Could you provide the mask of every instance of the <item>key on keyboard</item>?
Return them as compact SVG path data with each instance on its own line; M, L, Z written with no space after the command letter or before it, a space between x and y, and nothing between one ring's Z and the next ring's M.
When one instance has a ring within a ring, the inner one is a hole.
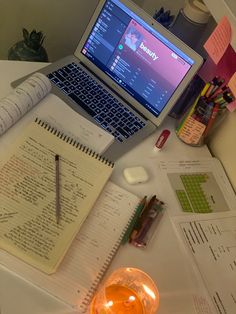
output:
M86 111L89 115L95 119L97 123L108 132L112 134L118 141L122 142L145 126L145 122L144 122L132 112L130 111L120 102L101 85L79 66L74 63L71 63L49 74L48 77L53 83Z

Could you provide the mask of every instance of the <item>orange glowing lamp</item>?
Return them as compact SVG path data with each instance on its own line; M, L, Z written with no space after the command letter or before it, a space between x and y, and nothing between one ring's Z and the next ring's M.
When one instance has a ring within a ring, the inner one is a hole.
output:
M111 274L111 276L99 287L97 292L95 295L90 308L90 314L136 314L155 314L159 305L159 293L156 286L151 278L147 274L140 270L135 268L120 268Z

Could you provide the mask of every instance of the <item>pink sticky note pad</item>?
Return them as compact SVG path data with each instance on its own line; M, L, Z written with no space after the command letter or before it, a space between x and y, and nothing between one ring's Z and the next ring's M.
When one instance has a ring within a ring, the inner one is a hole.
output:
M231 26L227 17L225 15L220 21L217 26L204 45L204 47L211 58L214 62L215 64L219 64L218 63L224 54L228 46L231 42L232 34Z
M228 85L231 91L235 97L236 99L236 71L230 79L228 83Z
M227 109L231 112L233 112L236 108L236 100L232 102L227 105Z
M218 76L224 78L226 83L228 82L236 71L236 53L231 46L230 44L224 54L224 55L221 59L217 65L213 62L211 58L209 57L201 68L198 73L201 78L206 82L211 81L213 77Z

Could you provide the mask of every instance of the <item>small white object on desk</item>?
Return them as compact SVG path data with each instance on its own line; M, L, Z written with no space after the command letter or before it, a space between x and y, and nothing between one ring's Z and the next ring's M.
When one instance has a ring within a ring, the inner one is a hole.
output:
M123 174L126 180L129 184L133 184L142 183L147 181L149 177L147 171L141 166L136 166L138 167L125 168L123 172Z

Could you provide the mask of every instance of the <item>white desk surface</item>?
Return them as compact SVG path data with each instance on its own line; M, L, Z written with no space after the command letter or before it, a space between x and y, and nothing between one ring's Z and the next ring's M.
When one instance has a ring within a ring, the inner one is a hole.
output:
M190 147L180 141L175 135L174 130L175 120L168 117L158 130L144 141L117 161L111 180L122 187L140 196L156 194L159 198L165 202L167 206L167 211L160 223L148 248L144 250L142 250L126 245L120 248L116 256L108 270L107 275L113 270L123 266L137 267L148 273L156 283L160 293L160 305L158 314L185 314L198 313L195 308L194 304L194 300L201 289L201 284L194 275L194 271L192 266L187 259L177 238L168 215L168 195L162 188L162 182L159 180L157 166L157 158L179 159L209 157L210 154L206 146L200 147ZM22 314L69 313L64 305L46 294L40 291L0 266L0 314ZM0 98L6 96L11 89L9 82L40 68L47 64L15 61L0 61ZM122 170L126 167L138 166L139 165L144 166L147 170L150 176L149 182L133 186L126 183L122 175ZM0 139L0 155L7 148L11 140L15 138L22 128L31 120L32 110L13 127L4 134ZM171 136L168 140L163 150L156 154L153 154L153 146L160 133L165 128L172 130Z

